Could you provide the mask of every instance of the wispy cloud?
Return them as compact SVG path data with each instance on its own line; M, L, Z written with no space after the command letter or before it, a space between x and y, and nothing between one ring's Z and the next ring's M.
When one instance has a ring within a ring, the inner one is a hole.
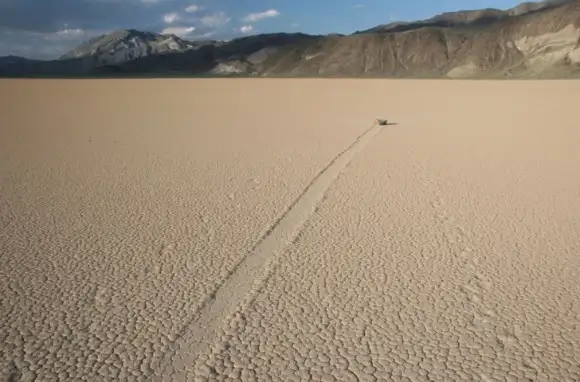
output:
M215 35L215 32L206 32L208 33L199 34L201 35L190 36L191 38L195 38L200 39L211 37L211 36Z
M200 7L198 5L194 4L188 6L184 9L186 13L194 13L200 10Z
M364 4L355 4L357 5L353 5L353 8L359 9L364 8L367 6Z
M264 19L274 17L276 17L280 15L279 11L275 9L271 9L263 12L253 13L248 14L245 18L244 16L243 20L246 22L255 22Z
M187 36L194 32L196 28L192 26L188 26L190 27L169 27L164 29L161 33L164 34L173 34L182 37Z
M216 13L204 16L200 19L201 24L207 27L212 28L218 28L223 26L228 23L231 19L228 15L223 12L218 12Z
M76 39L85 35L86 33L83 29L77 28L71 28L65 27L65 29L63 29L51 34L46 34L47 39Z
M174 12L166 14L163 17L164 22L167 24L172 24L178 20L179 18L179 17L178 13Z

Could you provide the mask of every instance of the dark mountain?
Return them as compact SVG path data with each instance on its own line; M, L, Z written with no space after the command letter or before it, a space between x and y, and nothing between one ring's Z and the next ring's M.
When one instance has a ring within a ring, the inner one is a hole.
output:
M21 64L25 64L33 62L37 62L37 60L32 60L22 57L10 55L6 56L0 57L0 67L7 65Z
M525 3L506 11L490 9L446 13L421 22L391 24L388 28L382 26L348 36L338 35L314 36L302 34L265 34L236 39L228 42L211 41L202 43L185 41L173 36L163 36L139 31L125 31L93 39L57 61L26 63L20 71L5 71L0 65L0 74L17 76L26 75L59 76L64 75L121 76L215 76L238 75L244 76L407 77L537 77L574 76L580 74L580 0L572 1L551 1L539 3Z
M4 74L17 75L25 75L35 68L35 66L42 62L38 60L33 60L22 57L10 55L11 56L6 56L0 57L0 75Z

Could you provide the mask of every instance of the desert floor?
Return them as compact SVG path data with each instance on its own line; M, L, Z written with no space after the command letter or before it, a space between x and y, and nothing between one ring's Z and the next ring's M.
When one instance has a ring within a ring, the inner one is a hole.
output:
M8 381L200 380L355 381L580 380L580 82L560 81L254 80L6 80L0 82L0 377ZM384 117L394 124L384 126L372 125L375 119Z

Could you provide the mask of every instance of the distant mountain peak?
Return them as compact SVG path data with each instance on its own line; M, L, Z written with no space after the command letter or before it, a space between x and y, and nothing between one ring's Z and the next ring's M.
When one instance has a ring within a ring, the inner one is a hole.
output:
M119 30L93 38L62 56L61 59L83 58L90 57L102 64L115 64L155 54L161 54L184 51L197 48L201 45L195 42L184 40L173 34L164 35L146 31L141 31L134 29L126 29L124 30Z

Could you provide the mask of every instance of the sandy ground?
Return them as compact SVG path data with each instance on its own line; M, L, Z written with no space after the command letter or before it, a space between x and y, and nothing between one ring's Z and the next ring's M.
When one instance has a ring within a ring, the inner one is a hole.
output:
M580 81L513 82L334 80L143 80L135 81L0 81L0 378L10 380L196 380L470 380L580 380L580 164L578 110ZM391 118L397 125L371 126L377 117Z

